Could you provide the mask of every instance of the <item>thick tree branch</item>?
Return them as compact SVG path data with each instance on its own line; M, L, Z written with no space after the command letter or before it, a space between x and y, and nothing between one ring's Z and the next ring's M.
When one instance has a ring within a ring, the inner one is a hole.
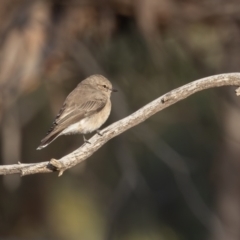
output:
M151 102L127 117L114 123L102 130L103 136L95 135L90 139L91 144L85 144L76 150L58 160L52 159L48 162L25 164L18 163L18 164L0 166L0 175L19 173L23 176L31 174L52 172L58 170L60 175L67 169L72 167L85 160L89 157L107 142L114 137L144 121L156 113L168 107L181 100L182 100L195 93L202 90L215 87L228 86L240 86L240 73L231 73L227 74L223 74L207 77L187 84L171 91ZM235 94L239 95L239 89L237 89Z

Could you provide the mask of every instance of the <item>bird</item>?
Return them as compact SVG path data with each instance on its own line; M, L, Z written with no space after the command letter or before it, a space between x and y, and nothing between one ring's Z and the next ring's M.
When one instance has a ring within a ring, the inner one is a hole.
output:
M57 138L62 135L79 134L83 134L83 138L85 143L90 143L85 137L84 135L95 131L100 135L99 129L105 122L108 118L110 114L111 110L111 102L110 98L112 92L116 92L118 90L113 89L110 81L102 75L96 74L88 77L79 83L75 89L69 94L64 102L62 107L56 117L51 127L44 138L42 139L40 144L36 150L41 150L47 146Z

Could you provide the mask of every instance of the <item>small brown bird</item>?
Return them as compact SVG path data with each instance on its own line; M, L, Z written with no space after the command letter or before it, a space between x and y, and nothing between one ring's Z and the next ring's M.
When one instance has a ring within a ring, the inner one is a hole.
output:
M67 97L61 109L55 119L51 128L47 133L46 137L42 139L41 143L37 149L37 151L47 146L58 137L61 135L77 134L78 133L83 134L84 141L88 142L85 138L84 134L90 133L97 130L99 134L98 130L105 122L109 116L111 109L111 104L110 97L112 92L117 90L112 89L112 85L109 80L101 75L93 75L80 82L77 86Z

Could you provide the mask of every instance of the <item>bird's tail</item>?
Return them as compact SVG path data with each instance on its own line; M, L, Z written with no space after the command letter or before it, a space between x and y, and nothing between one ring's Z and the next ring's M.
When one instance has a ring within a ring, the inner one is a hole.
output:
M40 150L46 147L47 146L59 136L60 136L61 131L56 131L58 132L53 132L49 134L44 138L42 139L40 144L37 149L38 150Z

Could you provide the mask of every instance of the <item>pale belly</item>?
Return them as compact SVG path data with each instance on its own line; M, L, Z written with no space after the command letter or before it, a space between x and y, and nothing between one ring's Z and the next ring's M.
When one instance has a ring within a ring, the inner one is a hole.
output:
M105 122L108 118L110 114L111 108L111 103L109 103L110 105L110 107L107 106L99 112L95 114L85 118L76 123L71 125L64 130L62 132L60 135L76 134L78 133L82 134L86 134L94 131L100 128Z

